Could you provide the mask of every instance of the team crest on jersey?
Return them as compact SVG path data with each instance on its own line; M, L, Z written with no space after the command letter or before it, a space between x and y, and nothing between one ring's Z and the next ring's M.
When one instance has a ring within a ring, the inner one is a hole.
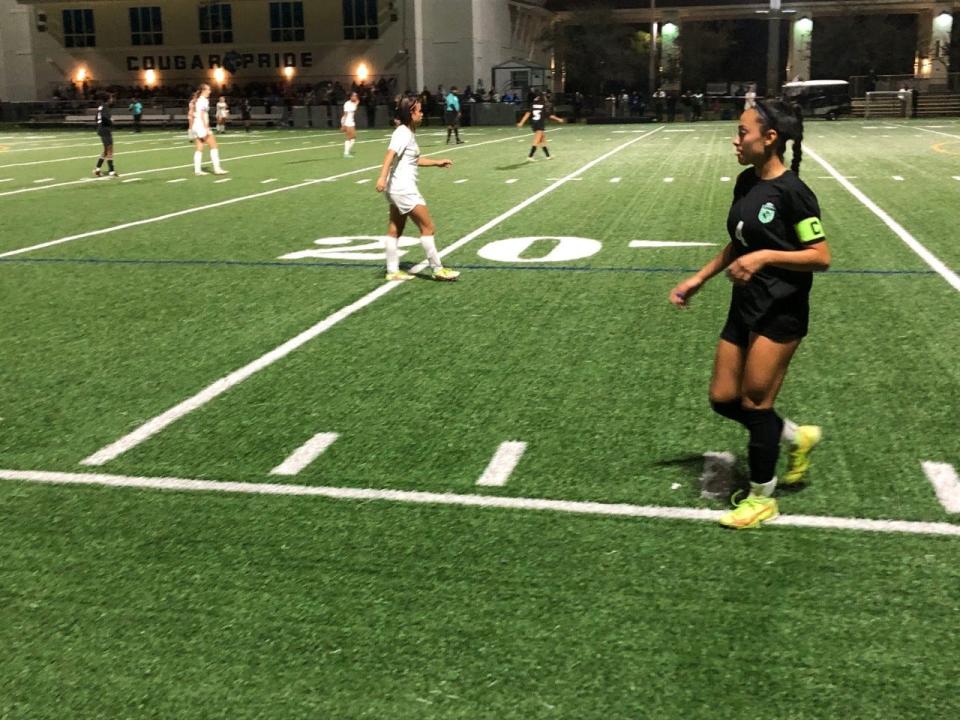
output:
M776 212L775 207L772 202L765 202L762 206L758 214L758 218L762 224L767 224L774 219Z

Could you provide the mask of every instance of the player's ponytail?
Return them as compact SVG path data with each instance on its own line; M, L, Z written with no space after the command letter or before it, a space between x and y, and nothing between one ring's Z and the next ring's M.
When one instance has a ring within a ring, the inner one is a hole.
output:
M802 159L803 117L802 108L798 105L794 105L794 114L796 125L796 133L793 138L792 153L791 170L799 176L800 166Z
M780 100L765 100L756 102L756 107L764 132L772 129L777 132L777 139L774 149L779 158L783 159L788 141L793 140L791 170L799 174L800 164L802 160L803 120L802 110L800 107L788 102Z

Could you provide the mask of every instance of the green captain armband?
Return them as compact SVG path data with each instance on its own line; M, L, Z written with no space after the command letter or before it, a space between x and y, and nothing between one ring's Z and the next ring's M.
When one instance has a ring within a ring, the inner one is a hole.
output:
M810 217L794 225L795 232L802 243L809 243L818 240L824 239L825 237L820 219L815 217Z

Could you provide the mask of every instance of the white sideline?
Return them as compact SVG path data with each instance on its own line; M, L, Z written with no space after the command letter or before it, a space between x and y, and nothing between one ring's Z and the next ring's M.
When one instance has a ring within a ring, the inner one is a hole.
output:
M500 487L504 486L526 450L527 443L519 441L508 441L500 444L490 462L481 477L475 483L480 486L493 486Z
M0 253L0 258L17 255L72 241L114 232L207 210L213 209L248 200L254 199L301 188L319 183L328 182L347 176L378 169L381 165L374 165L318 179L313 179L292 185L280 187L244 196L239 196L215 203L191 208L153 217L65 237L27 247ZM469 145L465 145L425 155L428 156L478 147L483 144L517 140L515 136ZM289 149L276 152L289 153Z
M144 441L174 422L273 363L402 284L394 282L386 282L353 303L339 310L266 354L213 383L193 396L153 418L126 435L81 461L83 465L98 466L110 461ZM572 173L548 186L440 251L441 258L448 255L592 167L629 146L660 130L662 126L621 145L591 161ZM427 266L425 261L409 270L415 274ZM481 143L459 147L478 147Z
M310 464L336 441L339 435L332 432L322 432L315 435L303 445L296 450L279 465L271 470L272 475L292 476L297 474Z
M932 485L939 501L946 511L950 513L960 513L960 480L954 467L948 463L925 461L921 463L925 474Z
M804 152L808 154L815 160L849 192L872 212L935 271L949 283L955 290L960 291L960 277L949 268L888 214L878 206L807 145L804 145Z
M548 511L592 515L714 522L722 515L722 511L704 509L513 497L393 490L263 483L224 482L165 477L143 477L90 473L72 473L36 471L0 470L0 480L55 484L133 488L175 491L195 491L285 496L311 496L345 500L374 501L539 511ZM960 537L960 523L884 520L821 516L781 515L765 524L771 525L859 531Z

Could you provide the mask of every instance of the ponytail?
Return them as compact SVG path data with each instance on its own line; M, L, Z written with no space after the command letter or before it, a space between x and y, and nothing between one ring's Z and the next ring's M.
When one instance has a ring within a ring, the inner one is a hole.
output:
M772 129L777 132L777 141L775 147L775 151L780 158L784 157L787 142L793 140L791 170L799 175L800 166L802 159L803 117L802 110L799 106L782 100L758 100L755 108L758 112L764 132Z

